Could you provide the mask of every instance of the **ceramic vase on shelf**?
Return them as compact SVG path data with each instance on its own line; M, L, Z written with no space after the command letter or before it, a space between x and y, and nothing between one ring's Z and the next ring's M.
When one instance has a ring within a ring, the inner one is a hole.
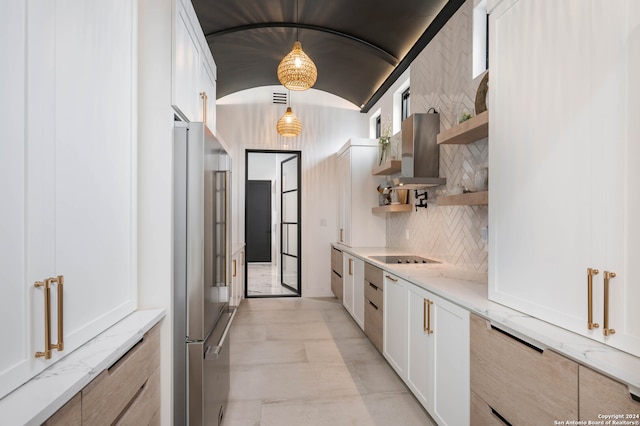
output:
M389 159L390 144L388 143L379 143L378 148L379 146L379 156L378 154L379 160L379 165L381 165L388 161Z

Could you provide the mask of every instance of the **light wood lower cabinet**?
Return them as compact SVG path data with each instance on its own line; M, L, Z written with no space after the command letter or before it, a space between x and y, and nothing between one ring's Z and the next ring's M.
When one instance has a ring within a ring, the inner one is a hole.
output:
M550 350L542 350L520 339L494 327L488 321L471 314L470 329L470 353L471 391L508 422L515 425L530 425L553 424L554 420L578 419L578 364ZM472 417L471 424L482 425L482 422Z
M381 354L383 351L383 311L384 307L383 300L383 270L369 263L365 262L364 301L365 306L364 311L364 329L365 333Z
M601 415L612 414L618 414L624 416L614 420L640 421L640 397L631 395L627 386L621 383L603 375L587 367L581 365L579 368L579 406L580 420L588 420L599 421L603 420Z
M156 326L144 335L143 339L113 365L104 371L51 417L44 423L48 426L55 425L151 425L160 424L160 373L159 369L160 359L160 326Z

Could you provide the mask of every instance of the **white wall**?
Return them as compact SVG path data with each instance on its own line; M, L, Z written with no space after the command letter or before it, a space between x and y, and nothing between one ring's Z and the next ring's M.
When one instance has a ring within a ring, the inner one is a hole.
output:
M291 105L294 113L302 121L303 131L297 138L283 138L276 131L276 122L286 110L286 105L271 105L272 90L285 91L282 86L258 87L219 99L217 108L218 120L218 131L233 151L233 180L234 186L233 215L233 235L236 242L244 242L244 178L245 174L244 149L291 150L301 150L302 185L301 189L302 203L301 221L302 231L302 293L305 297L332 297L330 287L330 243L335 240L337 220L336 172L335 153L350 138L368 136L368 119L356 106L330 94L312 89L302 92L291 92Z

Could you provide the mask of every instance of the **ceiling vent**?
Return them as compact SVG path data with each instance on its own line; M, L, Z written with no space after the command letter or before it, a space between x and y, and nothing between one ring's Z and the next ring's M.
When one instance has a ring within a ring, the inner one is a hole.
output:
M276 91L272 92L272 102L273 104L282 105L287 105L288 103L288 97L286 92L274 92Z

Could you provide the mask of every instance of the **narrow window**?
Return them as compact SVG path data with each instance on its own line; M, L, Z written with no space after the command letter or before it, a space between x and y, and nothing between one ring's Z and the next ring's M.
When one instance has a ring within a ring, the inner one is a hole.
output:
M407 118L410 114L410 88L408 88L402 92L401 99L401 121L402 121Z
M381 134L381 117L382 116L378 115L375 120L375 139L380 138Z

